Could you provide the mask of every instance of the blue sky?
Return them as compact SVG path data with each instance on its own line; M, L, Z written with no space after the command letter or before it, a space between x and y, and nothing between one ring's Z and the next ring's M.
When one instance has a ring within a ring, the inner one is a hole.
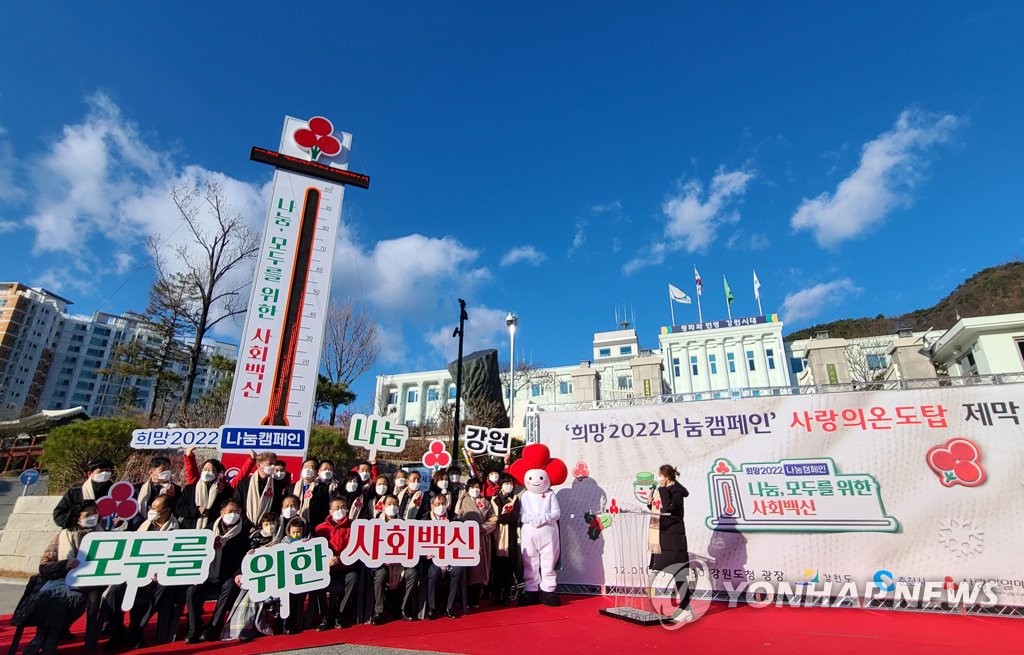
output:
M734 315L756 314L750 271L757 269L765 312L780 312L787 330L846 316L895 314L931 305L976 270L1023 256L1019 198L1024 160L1021 119L1024 8L1018 3L637 3L320 3L320 7L255 2L226 6L66 3L59 13L42 3L7 3L0 11L0 230L7 250L0 278L48 287L73 299L77 312L140 310L153 275L144 246L147 237L173 234L170 184L214 177L253 224L262 224L270 170L247 160L251 145L276 146L284 116L325 115L354 136L351 167L372 177L370 190L351 189L346 197L332 295L353 298L379 322L386 351L377 368L355 386L364 402L370 399L374 373L439 367L454 357L458 297L469 302L468 348L494 346L507 357L506 311L519 314L521 356L552 366L589 358L592 331L614 329L615 307L628 306L646 348L669 319L668 282L693 295L693 266L705 279L704 318L724 317L723 273L735 293ZM696 306L676 305L676 322L696 320ZM240 328L226 325L219 336L231 340Z

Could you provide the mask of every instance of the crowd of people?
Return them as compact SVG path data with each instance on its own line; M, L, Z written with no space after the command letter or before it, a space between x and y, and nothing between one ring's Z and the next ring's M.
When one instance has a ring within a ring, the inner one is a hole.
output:
M422 478L419 471L399 468L389 475L380 472L375 461L363 461L341 468L329 460L306 459L296 480L273 452L253 453L230 480L221 461L211 458L199 464L191 448L184 456L183 486L177 485L171 461L162 455L151 458L147 478L133 487L138 513L127 519L98 516L97 501L107 495L113 483L114 463L102 457L89 462L86 481L66 492L52 513L60 530L41 558L38 575L33 578L11 621L16 625L37 627L36 634L24 651L31 655L55 653L58 641L83 614L86 618L85 649L93 652L106 635L105 651L143 647L143 630L155 615L155 641L164 644L184 636L185 643L253 638L262 634L293 634L310 629L325 631L360 623L378 625L389 620L434 620L442 614L453 619L480 606L482 600L495 605L509 605L521 568L518 530L520 523L520 500L514 478L503 470L489 470L467 480L456 466ZM156 581L140 589L127 616L121 609L125 584L102 587L68 587L65 578L79 563L79 547L87 533L104 530L162 531L201 528L216 534L214 559L205 582L190 586L163 586ZM471 567L439 566L426 557L413 566L345 564L339 558L350 540L351 522L357 519L452 521L474 521L480 525L479 564ZM318 592L290 595L288 612L282 612L277 600L255 601L240 587L242 558L258 549L313 537L325 537L330 547L330 584ZM216 601L207 612L206 601Z

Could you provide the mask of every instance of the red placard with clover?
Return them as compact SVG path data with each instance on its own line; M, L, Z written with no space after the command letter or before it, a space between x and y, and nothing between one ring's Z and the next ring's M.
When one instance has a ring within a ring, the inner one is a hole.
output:
M927 451L926 458L930 468L938 475L940 483L945 487L960 485L967 487L977 487L984 483L986 477L986 473L981 463L981 455L980 450L976 444L970 440L958 437L950 440L945 444L931 448Z

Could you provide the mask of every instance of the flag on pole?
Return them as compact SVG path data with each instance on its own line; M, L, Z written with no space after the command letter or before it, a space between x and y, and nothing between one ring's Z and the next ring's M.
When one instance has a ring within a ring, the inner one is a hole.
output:
M753 271L753 277L754 295L757 300L760 301L760 297L759 290L761 285L755 271Z
M728 282L724 275L723 276L724 286L725 290L726 298L730 306L734 300L734 296L731 290Z
M694 270L697 295L700 296L702 295L703 286L701 277L695 266Z
M683 304L691 304L691 298L680 289L669 283L668 285L670 298L674 301Z

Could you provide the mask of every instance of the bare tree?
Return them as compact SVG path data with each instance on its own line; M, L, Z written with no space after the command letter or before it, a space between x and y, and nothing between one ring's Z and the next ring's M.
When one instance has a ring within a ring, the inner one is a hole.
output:
M377 325L362 310L358 310L350 299L341 305L333 304L329 307L326 318L324 347L321 358L321 367L330 382L343 384L350 387L355 380L373 366L380 352L380 346L377 333Z
M182 397L182 409L188 409L202 355L202 344L209 331L223 321L244 313L246 306L241 291L249 284L250 275L236 276L256 254L260 246L261 234L246 223L242 215L231 207L221 186L208 180L202 185L183 184L172 189L171 197L189 237L188 242L175 247L173 266L180 272L173 272L160 243L152 238L149 243L149 250L158 268L158 284L164 284L175 291L169 296L184 298L181 316L191 341Z
M514 377L515 391L517 395L521 391L536 384L544 387L555 384L558 378L555 373L539 364L528 363L524 361L516 364ZM501 385L507 396L510 384L512 380L508 366L502 366L499 375Z
M860 384L869 389L874 387L874 383L884 379L886 369L888 365L888 351L893 342L893 338L889 336L859 338L848 342L844 349L844 355L850 374L851 382L856 385Z

